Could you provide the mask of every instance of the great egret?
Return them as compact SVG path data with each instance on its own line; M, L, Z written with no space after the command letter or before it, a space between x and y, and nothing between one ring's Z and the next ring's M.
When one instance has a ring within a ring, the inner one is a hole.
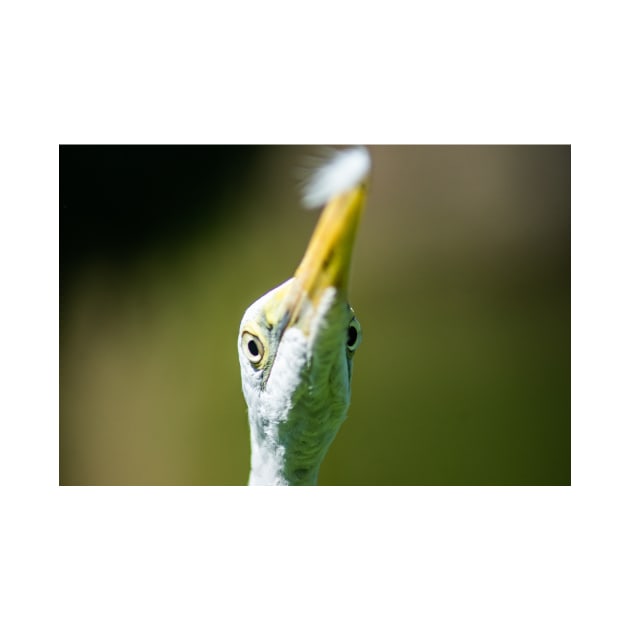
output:
M305 189L304 203L311 206L325 206L304 256L293 277L254 302L245 312L239 329L238 348L243 392L248 408L251 444L251 465L249 485L316 485L321 463L348 411L353 355L361 340L361 328L347 300L349 269L354 240L366 198L366 182L370 166L369 154L363 146L336 152L328 162L314 172Z

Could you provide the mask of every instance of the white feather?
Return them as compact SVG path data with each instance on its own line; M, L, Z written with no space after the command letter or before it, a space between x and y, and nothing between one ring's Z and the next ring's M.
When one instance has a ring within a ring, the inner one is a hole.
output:
M313 173L304 188L303 195L303 202L306 207L315 208L323 206L333 197L350 190L366 179L370 169L370 155L365 147L358 146L347 149L335 151L331 159Z

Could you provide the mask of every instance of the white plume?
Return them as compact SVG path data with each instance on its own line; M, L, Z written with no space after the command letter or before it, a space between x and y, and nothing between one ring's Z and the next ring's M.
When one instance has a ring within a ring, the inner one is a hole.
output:
M366 147L358 146L342 150L334 151L332 156L326 163L315 170L311 175L303 190L303 204L309 208L316 208L325 205L332 197L352 189L367 177L370 169L370 157Z

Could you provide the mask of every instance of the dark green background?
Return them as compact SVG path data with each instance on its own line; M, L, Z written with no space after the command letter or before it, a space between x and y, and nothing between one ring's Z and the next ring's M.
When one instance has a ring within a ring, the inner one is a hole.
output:
M365 335L355 360L351 411L322 466L320 484L570 484L570 146L374 146L371 188L364 221L358 234L350 296ZM300 209L295 170L315 147L61 147L60 152L60 484L244 484L249 474L249 437L236 351L236 338L241 315L252 301L291 275L299 261L318 216Z

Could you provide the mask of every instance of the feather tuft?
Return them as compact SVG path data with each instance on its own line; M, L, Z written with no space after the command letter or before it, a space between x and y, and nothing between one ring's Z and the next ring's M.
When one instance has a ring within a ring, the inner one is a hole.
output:
M325 205L332 197L348 191L360 184L368 175L370 168L370 157L366 147L358 146L333 152L332 156L326 163L315 170L310 176L303 189L302 202L308 208L316 208Z

